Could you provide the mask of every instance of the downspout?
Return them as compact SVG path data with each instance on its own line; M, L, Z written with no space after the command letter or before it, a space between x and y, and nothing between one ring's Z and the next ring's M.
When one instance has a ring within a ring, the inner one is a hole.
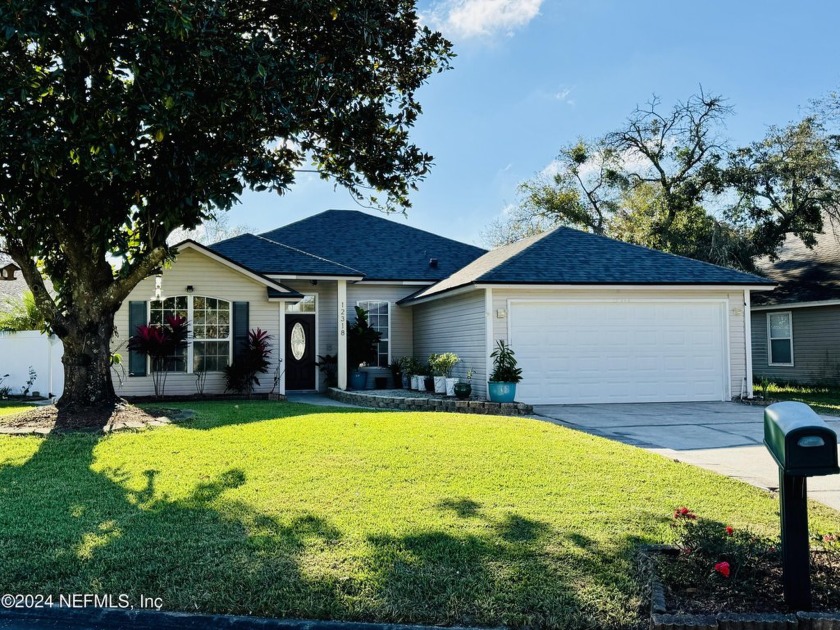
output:
M744 383L748 400L754 397L753 385L753 373L752 354L751 349L752 345L751 340L751 298L749 289L744 289L744 327L746 366L745 383Z

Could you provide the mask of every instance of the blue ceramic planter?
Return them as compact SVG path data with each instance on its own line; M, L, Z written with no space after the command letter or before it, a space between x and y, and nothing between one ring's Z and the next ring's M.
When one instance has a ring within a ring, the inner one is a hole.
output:
M492 402L511 403L515 401L516 383L496 382L488 382L488 389L489 397Z
M350 388L356 390L362 390L366 389L368 374L365 372L359 370L351 372L350 377Z

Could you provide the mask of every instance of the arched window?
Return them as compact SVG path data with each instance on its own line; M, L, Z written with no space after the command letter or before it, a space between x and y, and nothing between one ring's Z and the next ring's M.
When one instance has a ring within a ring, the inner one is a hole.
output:
M187 348L179 350L168 363L170 372L179 372L222 371L231 361L231 302L217 298L187 295L167 298L163 300L149 302L149 325L164 325L167 316L174 315L186 318L191 333L190 342Z

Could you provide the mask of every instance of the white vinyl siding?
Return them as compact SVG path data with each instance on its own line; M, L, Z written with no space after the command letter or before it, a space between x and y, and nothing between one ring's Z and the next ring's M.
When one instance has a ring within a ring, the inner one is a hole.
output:
M268 302L266 287L242 274L194 250L184 250L169 267L163 270L162 291L164 296L184 295L188 285L193 286L194 294L200 296L213 296L233 303L239 301L249 302L249 330L259 328L268 331L271 336L272 351L270 361L269 373L262 378L256 392L263 393L270 391L273 385L273 377L278 359L282 357L283 337L279 330L279 311L283 302ZM148 396L154 393L151 375L135 377L127 376L128 358L127 341L134 331L129 331L128 306L130 301L144 301L149 302L155 291L155 277L151 276L141 281L125 300L115 316L116 331L111 350L122 355L122 368L116 365L113 371L114 385L119 395L130 396ZM168 374L164 394L177 395L190 395L196 393L196 378L194 374L181 372ZM224 372L210 372L207 376L205 393L222 393L225 388Z
M390 361L395 361L404 356L412 356L413 348L412 332L413 328L413 314L411 308L399 306L397 302L417 291L419 287L415 286L395 285L377 285L361 283L357 284L349 284L347 290L348 305L354 305L361 302L371 302L382 301L390 303L389 314L389 339ZM354 320L354 316L351 312L350 321Z
M486 396L486 355L485 337L486 319L484 290L476 290L472 292L413 306L414 326L414 356L422 362L426 362L431 353L455 352L462 360L455 366L452 376L465 380L467 370L471 368L473 372L472 385L473 395L479 398Z
M768 366L794 366L792 313L789 311L783 312L766 312L767 324L767 330Z

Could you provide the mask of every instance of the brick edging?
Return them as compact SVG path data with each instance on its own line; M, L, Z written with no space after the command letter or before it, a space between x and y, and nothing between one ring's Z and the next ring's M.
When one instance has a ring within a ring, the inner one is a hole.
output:
M720 613L712 615L692 614L668 614L664 587L655 572L651 556L658 553L673 554L679 551L670 545L648 545L640 550L643 568L648 572L648 584L650 595L651 622L649 627L654 630L840 630L840 612L753 613Z
M366 407L382 409L467 413L491 415L523 416L533 414L533 406L523 403L500 403L487 401L413 397L387 396L329 388L326 395L340 402Z

